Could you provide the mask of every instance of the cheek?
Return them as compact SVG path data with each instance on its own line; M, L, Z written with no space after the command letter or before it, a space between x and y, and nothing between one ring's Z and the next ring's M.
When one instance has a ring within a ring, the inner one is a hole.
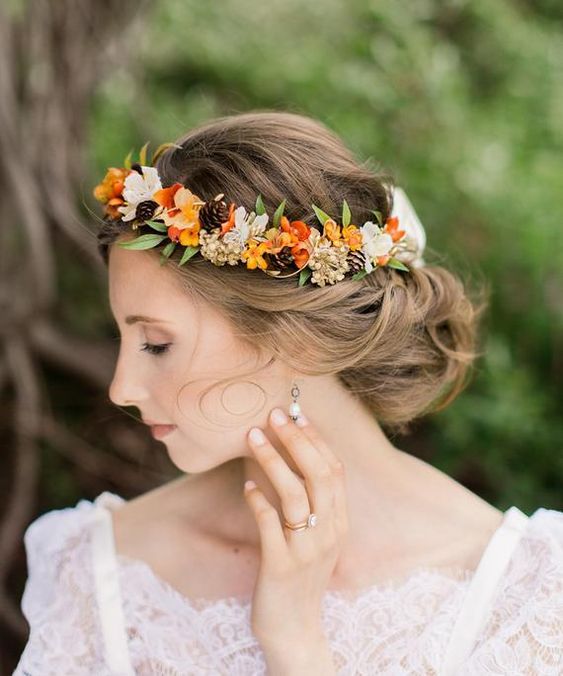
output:
M268 403L271 399L271 393L266 390L263 384L244 380L233 380L231 381L194 381L184 384L179 388L177 413L179 426L190 425L213 432L227 433L238 429L247 430L250 425L259 424L266 418L268 411Z

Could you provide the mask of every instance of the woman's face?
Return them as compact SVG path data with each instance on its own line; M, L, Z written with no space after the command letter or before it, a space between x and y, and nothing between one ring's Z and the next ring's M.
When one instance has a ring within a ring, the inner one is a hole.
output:
M287 409L292 381L290 372L278 362L268 363L267 357L262 359L236 338L230 325L213 307L195 302L180 286L180 281L161 265L155 252L124 249L115 245L110 248L109 267L109 296L111 309L121 334L120 350L109 393L112 402L120 406L137 406L144 422L174 426L161 438L175 466L188 473L202 472L239 456L252 456L246 440L249 428L255 425L265 428L270 409L277 405Z

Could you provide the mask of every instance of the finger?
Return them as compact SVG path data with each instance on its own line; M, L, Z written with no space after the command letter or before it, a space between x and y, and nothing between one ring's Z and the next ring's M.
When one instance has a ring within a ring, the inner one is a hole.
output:
M297 476L289 467L285 461L259 428L253 428L249 435L249 442L256 459L264 470L280 497L284 516L290 523L303 521L308 517L311 507L305 486L300 481Z
M283 557L287 556L287 543L277 511L270 503L254 482L249 481L245 483L244 492L244 496L252 511L258 527L260 536L261 555L264 560L276 561L279 563Z
M296 421L296 424L315 446L331 466L336 479L334 491L334 521L338 531L343 532L347 531L349 526L347 501L346 478L345 467L343 463L336 455L315 427L302 412Z
M302 472L310 499L312 510L322 518L328 516L332 510L333 496L333 486L334 480L331 468L318 449L296 425L279 409L274 409L270 416L270 421L275 432L289 452L298 467Z

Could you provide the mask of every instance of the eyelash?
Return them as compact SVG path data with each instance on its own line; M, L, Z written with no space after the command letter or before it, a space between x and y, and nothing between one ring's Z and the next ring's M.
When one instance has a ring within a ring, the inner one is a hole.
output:
M164 344L156 344L144 343L140 351L145 351L156 356L159 356L167 352L169 347L170 343Z

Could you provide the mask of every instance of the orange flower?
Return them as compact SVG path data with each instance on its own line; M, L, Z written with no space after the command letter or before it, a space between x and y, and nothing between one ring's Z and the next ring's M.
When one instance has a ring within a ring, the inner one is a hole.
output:
M284 247L288 246L290 247L297 243L297 237L289 232L285 231L280 231L274 228L272 228L264 233L271 243L270 248L271 253L279 253Z
M169 239L175 242L178 242L181 231L180 229L174 226L169 226L167 232Z
M124 202L122 195L125 179L130 172L130 169L110 167L101 183L94 188L93 193L96 199L106 205L106 213L113 219L117 219L121 217L121 213L117 210Z
M307 224L302 221L297 220L290 222L288 218L283 215L280 220L280 224L282 231L287 232L295 236L296 240L300 241L304 241L309 237L310 233L310 228Z
M119 207L124 204L124 200L120 198L112 198L106 205L106 213L114 220L119 219L123 216L119 210Z
M199 243L199 236L200 226L198 222L192 227L187 227L181 230L179 236L179 240L182 245L186 246L197 247Z
M175 183L171 186L160 190L154 193L153 198L157 203L165 207L171 217L178 213L179 211L174 202L174 196L179 189L183 187L181 183Z
M310 254L307 245L304 241L299 241L296 245L292 247L291 252L294 258L294 260L298 268L301 268L308 262Z
M108 169L103 181L95 187L93 193L97 200L103 203L106 203L113 199L121 196L124 186L124 180L129 173L128 169L112 167Z
M221 224L221 236L225 234L233 228L235 224L235 218L234 214L235 208L235 204L233 201L229 206L229 214L227 220Z
M386 222L383 232L389 234L394 242L399 241L406 233L406 231L397 229L399 225L399 220L397 216L393 217L389 217Z
M383 266L387 264L391 257L389 254L385 254L387 255L376 257L376 261L379 266Z
M257 240L251 239L248 243L248 249L244 250L241 255L242 259L247 261L247 269L254 269L258 266L262 269L267 269L267 263L262 256L270 247L270 242L258 242Z
M324 235L333 242L335 246L340 246L344 243L341 238L341 226L337 224L334 220L329 218L325 221L324 226Z
M165 223L168 227L172 226L180 230L188 228L194 229L197 224L199 230L200 224L198 214L203 202L198 196L180 184L176 184L170 188L164 189L157 191L158 200L160 204L169 205L162 214Z
M361 249L363 244L362 235L360 229L356 226L351 224L350 226L344 227L342 232L343 238L346 243L349 247L351 251L355 251Z

